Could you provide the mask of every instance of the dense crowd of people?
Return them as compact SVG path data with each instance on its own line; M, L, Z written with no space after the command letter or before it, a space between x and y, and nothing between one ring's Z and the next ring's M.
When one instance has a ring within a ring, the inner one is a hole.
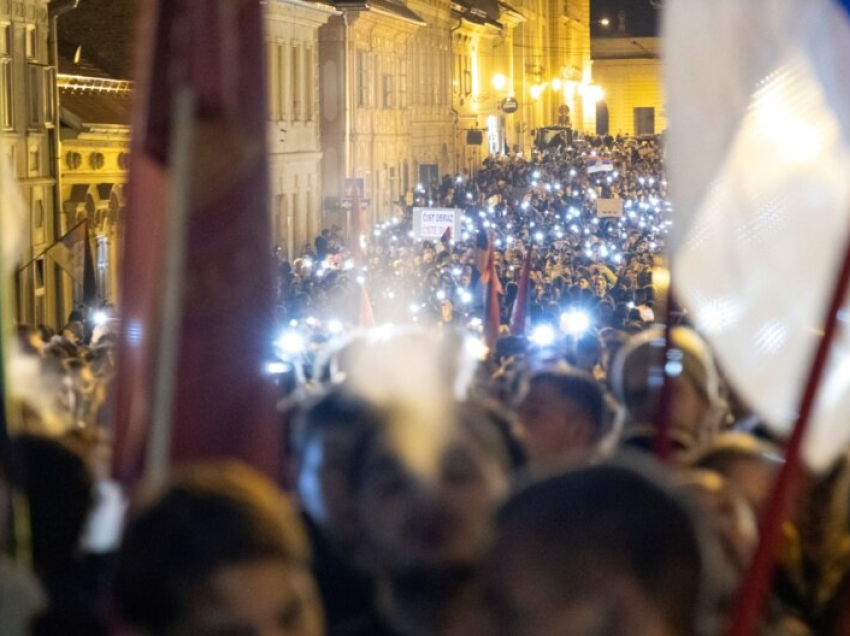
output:
M599 138L556 159L491 157L476 175L459 175L416 187L414 205L463 209L462 232L431 243L414 240L411 211L371 227L365 246L345 241L339 228L329 228L292 263L279 263L278 318L282 329L272 369L286 398L280 404L289 470L283 483L274 483L239 462L185 466L157 490L127 500L109 477L109 436L101 425L115 342L110 321L75 314L61 334L21 328L21 359L52 371L57 395L48 408L64 425L17 437L2 467L0 518L15 491L29 499L32 571L0 559L0 633L14 635L136 633L151 636L456 636L461 635L712 636L724 633L759 534L758 525L783 459L781 444L738 399L685 314L662 310L663 246L671 222L659 140ZM811 475L786 522L772 596L760 619L759 634L843 634L850 602L850 463L846 454L826 475ZM502 335L490 352L481 346L481 329L486 319L482 256L495 257ZM524 265L531 263L527 324L509 334ZM598 199L622 200L623 216L598 217ZM364 288L376 329L362 331ZM669 314L677 321L668 334L659 323ZM654 459L664 447L671 452L663 463ZM662 408L668 426L659 433Z

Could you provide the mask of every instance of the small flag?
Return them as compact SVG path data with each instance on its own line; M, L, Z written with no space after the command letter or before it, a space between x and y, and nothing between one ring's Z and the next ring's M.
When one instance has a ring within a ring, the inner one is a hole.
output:
M518 283L518 288L511 315L510 328L511 334L515 336L521 336L525 334L529 317L528 312L531 261L533 248L529 246Z
M588 174L593 174L601 172L608 172L613 171L614 167L610 159L606 157L592 156L587 158L586 166Z
M441 237L440 241L443 245L447 245L451 242L452 238L452 230L451 226L448 226Z

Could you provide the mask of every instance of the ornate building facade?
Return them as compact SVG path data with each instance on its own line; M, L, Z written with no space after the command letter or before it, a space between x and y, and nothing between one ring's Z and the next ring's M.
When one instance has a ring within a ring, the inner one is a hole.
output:
M281 248L282 254L289 258L301 252L305 244L311 243L324 224L322 200L322 156L320 126L319 77L319 48L318 29L338 12L328 5L298 0L268 0L265 5L266 36L266 58L269 130L268 139L272 229L275 243Z
M21 186L24 201L29 213L22 267L17 278L20 318L30 324L41 323L53 324L58 321L63 310L55 290L61 283L61 273L56 265L42 254L62 229L55 202L57 198L54 164L57 149L54 68L51 58L52 22L47 0L20 0L0 3L0 138L3 150Z

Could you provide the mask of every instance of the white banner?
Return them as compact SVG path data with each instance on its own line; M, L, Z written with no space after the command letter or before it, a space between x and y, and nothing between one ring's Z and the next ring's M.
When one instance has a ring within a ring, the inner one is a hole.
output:
M623 199L603 198L596 199L596 210L598 218L619 218L623 217Z
M413 226L414 234L417 240L439 241L444 235L447 229L451 228L451 241L459 241L463 214L462 210L449 208L427 208L413 207Z

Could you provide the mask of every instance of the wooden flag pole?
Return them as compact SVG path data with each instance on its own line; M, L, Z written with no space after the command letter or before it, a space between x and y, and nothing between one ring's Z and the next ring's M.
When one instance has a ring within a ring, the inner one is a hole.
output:
M775 563L775 556L780 545L782 523L799 486L801 470L801 447L807 431L823 374L827 365L829 352L836 332L839 311L844 300L850 279L850 238L848 241L840 271L823 322L823 334L815 353L800 404L798 419L786 446L785 462L779 472L765 513L760 522L760 541L741 586L727 636L750 636L754 633L770 590Z

